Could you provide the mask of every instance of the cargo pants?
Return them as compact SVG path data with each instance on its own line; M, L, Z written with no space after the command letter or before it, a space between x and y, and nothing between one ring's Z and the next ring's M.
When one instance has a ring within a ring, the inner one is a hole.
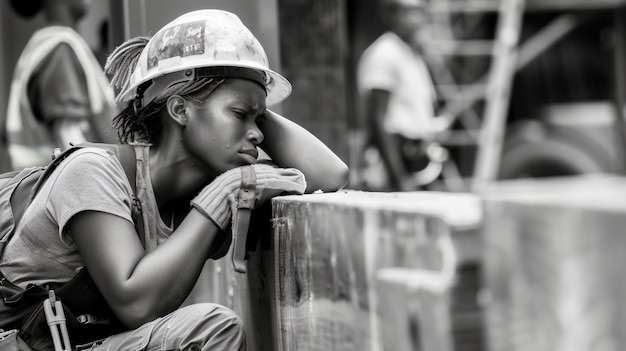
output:
M80 350L99 351L208 351L218 350L223 351L246 351L245 332L240 317L231 310L221 305L209 303L200 303L183 307L163 317L143 325L136 329L114 335L96 343L79 347Z

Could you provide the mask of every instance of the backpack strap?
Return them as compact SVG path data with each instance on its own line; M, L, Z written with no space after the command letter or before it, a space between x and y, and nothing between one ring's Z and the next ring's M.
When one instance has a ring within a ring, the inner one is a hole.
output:
M47 179L63 160L64 160L72 153L80 148L79 146L74 146L74 145L64 151L59 153L59 149L57 148L53 151L52 160L45 168L43 172L31 190L27 206L31 203L43 184Z
M238 202L236 208L237 210L233 212L232 229L233 242L232 261L234 270L240 273L247 273L247 269L245 264L247 239L252 210L255 208L256 186L256 174L253 166L246 166L241 168L242 176L240 189L238 195Z
M85 142L74 145L60 153L54 152L53 159L45 169L44 173L40 176L31 193L29 203L31 202L45 181L57 167L64 160L75 151L87 147L94 147L107 150L116 155L120 161L134 193L136 185L135 177L136 171L136 166L134 150L134 146L126 144L110 144L100 143Z

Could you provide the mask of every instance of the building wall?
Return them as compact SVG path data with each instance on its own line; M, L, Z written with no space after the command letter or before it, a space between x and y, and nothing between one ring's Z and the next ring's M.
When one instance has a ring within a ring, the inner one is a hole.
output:
M293 94L283 104L285 114L317 136L348 164L348 143L347 122L352 109L349 103L347 68L349 64L348 57L349 52L347 32L348 27L345 1L341 0L278 0L279 11L280 45L282 71L293 84Z

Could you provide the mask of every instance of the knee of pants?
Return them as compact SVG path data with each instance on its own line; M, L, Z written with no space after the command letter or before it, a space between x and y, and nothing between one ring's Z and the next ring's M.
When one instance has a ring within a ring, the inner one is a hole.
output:
M222 305L209 303L200 303L184 307L178 312L177 322L185 325L178 325L190 331L194 330L203 335L209 345L215 343L220 344L237 345L237 349L245 344L245 331L243 322L239 316L232 310ZM181 321L180 315L184 316Z

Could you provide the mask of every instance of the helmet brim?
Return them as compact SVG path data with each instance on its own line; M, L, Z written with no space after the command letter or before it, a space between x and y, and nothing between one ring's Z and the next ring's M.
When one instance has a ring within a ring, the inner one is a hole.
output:
M266 72L270 77L270 81L266 88L267 92L266 104L268 107L273 106L280 103L286 99L290 95L292 91L292 86L286 78L279 74L271 70L266 70Z
M275 71L252 64L250 65L240 64L238 65L232 65L229 67L243 68L247 68L262 72L268 77L265 87L267 93L266 100L266 106L268 107L273 106L285 100L292 93L292 87L289 81L284 77ZM137 88L132 88L120 93L117 98L117 103L122 109L131 104L131 101L141 97L141 106L145 106L150 103L152 99L147 101L143 100L143 97L137 96ZM168 76L168 74L160 74L156 76L139 83L138 87L149 81L153 81L163 77ZM182 80L173 80L166 84L169 86ZM175 70L170 74L177 74L181 71ZM219 76L222 78L232 78L226 74L225 76Z

